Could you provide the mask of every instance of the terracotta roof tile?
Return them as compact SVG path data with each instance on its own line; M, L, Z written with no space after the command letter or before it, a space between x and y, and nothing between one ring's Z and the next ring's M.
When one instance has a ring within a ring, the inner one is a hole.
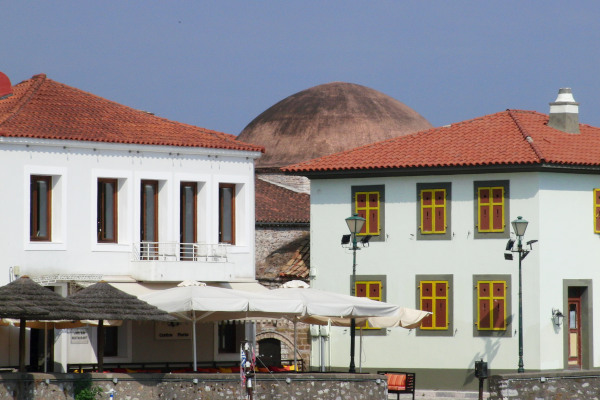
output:
M265 181L256 176L255 180L256 206L256 222L263 223L308 223L310 216L310 196L305 193L299 193Z
M600 165L600 128L580 124L580 134L566 133L547 126L548 116L534 111L509 110L442 127L423 131L356 148L351 150L293 165L282 168L287 172L312 172L354 170L438 167L465 167L474 166L542 164L546 163L575 165L596 166Z
M47 78L43 73L13 86L14 95L0 101L0 136L9 137L20 137L118 143L213 148L265 152L263 147L237 141L235 136L169 120L116 103Z

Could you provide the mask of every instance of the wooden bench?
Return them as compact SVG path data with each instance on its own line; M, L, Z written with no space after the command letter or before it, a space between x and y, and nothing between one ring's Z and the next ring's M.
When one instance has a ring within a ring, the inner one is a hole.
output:
M397 399L400 400L400 394L412 394L413 400L415 399L415 373L406 372L390 371L378 371L378 374L383 374L387 376L388 393L393 393L397 394Z

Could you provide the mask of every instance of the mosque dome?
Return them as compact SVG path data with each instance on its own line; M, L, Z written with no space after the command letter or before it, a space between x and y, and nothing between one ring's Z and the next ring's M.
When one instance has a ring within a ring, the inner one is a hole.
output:
M238 137L238 141L264 146L266 151L256 164L256 168L276 168L331 154L386 139L431 128L432 126L427 120L411 108L387 95L373 89L361 85L342 82L334 82L316 86L299 92L280 101L259 115L245 127Z

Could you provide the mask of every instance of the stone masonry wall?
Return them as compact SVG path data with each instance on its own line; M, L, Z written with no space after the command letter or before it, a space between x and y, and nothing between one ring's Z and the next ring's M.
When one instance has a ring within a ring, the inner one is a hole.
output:
M75 374L8 373L0 375L0 399L29 400L74 400L74 383L85 378L91 386L98 386L103 392L99 398L108 399L112 390L115 400L190 400L194 399L219 400L246 399L246 391L241 387L239 374ZM327 400L387 400L387 388L385 380L377 375L326 374L285 374L258 374L255 382L254 399L259 400L308 400L312 399Z
M592 371L577 371L543 372L499 375L490 377L489 384L490 400L587 400L600 398L600 371L594 370Z

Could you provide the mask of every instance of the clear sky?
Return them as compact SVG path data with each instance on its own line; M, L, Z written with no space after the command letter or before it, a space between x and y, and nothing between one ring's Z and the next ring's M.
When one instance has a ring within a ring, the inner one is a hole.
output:
M580 107L580 121L600 127L600 2L596 0L576 1L337 1L199 1L37 1L0 1L0 68L15 84L41 72L50 78L137 109L149 111L162 117L237 135L252 119L278 101L294 93L322 83L342 81L364 85L380 91L412 107L436 127L512 108L547 112L560 87L571 87Z

